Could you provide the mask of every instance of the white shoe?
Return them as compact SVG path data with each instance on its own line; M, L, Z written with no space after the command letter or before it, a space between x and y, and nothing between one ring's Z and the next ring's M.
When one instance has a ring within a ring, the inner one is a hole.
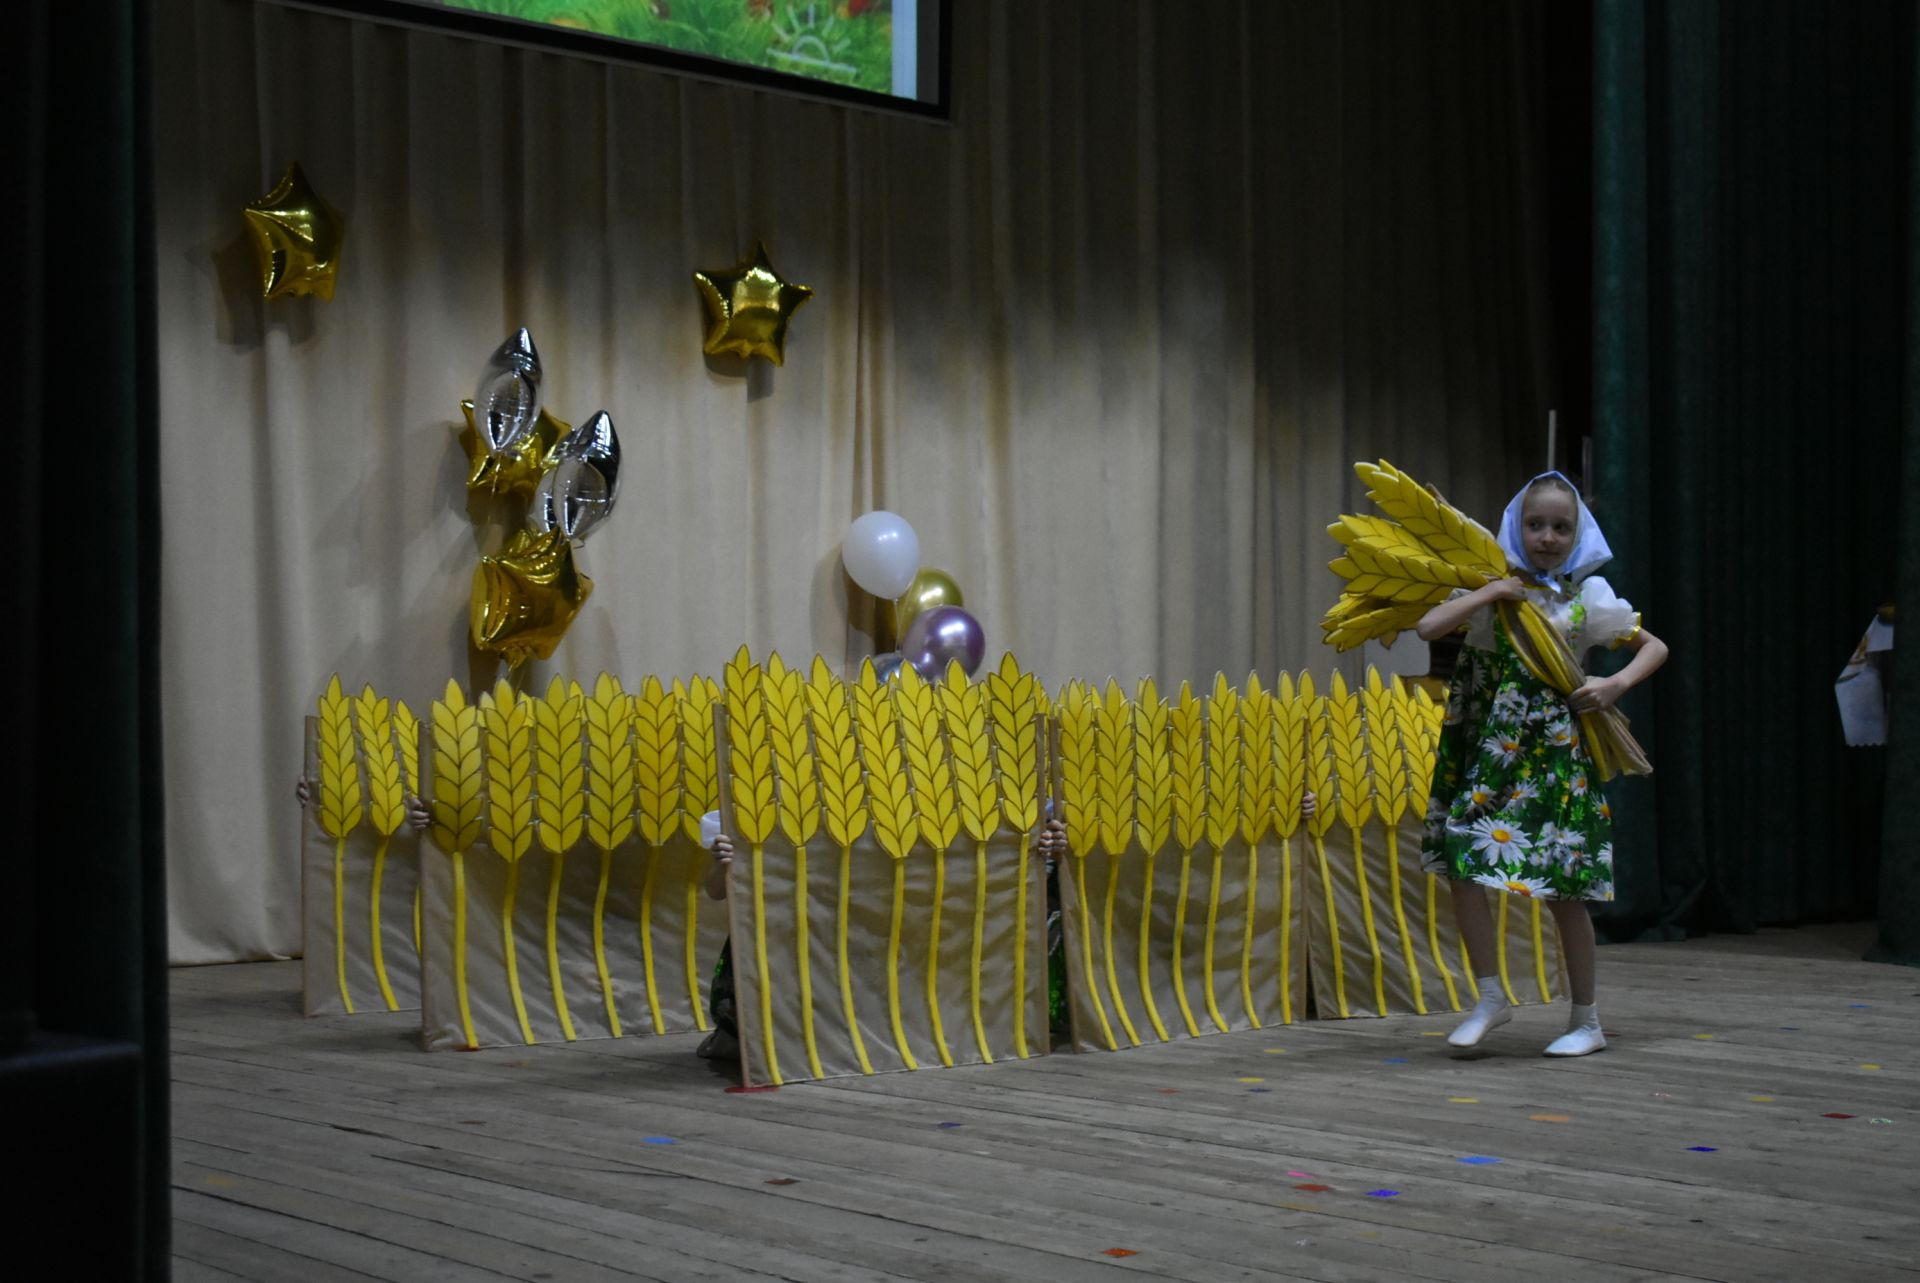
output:
M1465 1049L1478 1045L1490 1030L1508 1022L1512 1018L1511 1006L1502 998L1494 1000L1482 998L1464 1021L1449 1034L1447 1040L1452 1047Z
M1596 1027L1581 1027L1569 1031L1549 1044L1544 1051L1545 1056L1564 1057L1582 1056L1605 1049L1607 1043L1601 1030Z

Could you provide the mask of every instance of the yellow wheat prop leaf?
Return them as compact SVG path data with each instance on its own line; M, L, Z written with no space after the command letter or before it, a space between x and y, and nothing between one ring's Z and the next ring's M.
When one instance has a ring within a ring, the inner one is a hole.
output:
M1431 555L1426 547L1390 518L1370 515L1344 515L1328 528L1328 533L1339 543L1348 547L1360 545L1398 556L1426 557Z
M987 696L985 686L971 683L957 661L953 661L938 692L961 826L975 841L985 841L997 830L999 819L999 793L988 736Z
M1370 667L1363 696L1369 758L1374 784L1375 805L1384 823L1391 827L1399 824L1406 811L1409 786L1408 760L1402 736L1399 710L1405 699L1405 689L1397 675L1389 686L1382 681L1377 670Z
M1329 567L1349 581L1346 591L1350 594L1375 597L1394 602L1437 601L1455 588L1474 588L1486 583L1486 572L1476 568L1458 566L1437 557L1403 550L1403 544L1385 548L1365 541L1347 545L1345 555L1332 562Z
M805 684L798 669L789 669L775 652L767 660L764 685L766 710L777 784L777 812L780 829L796 848L811 840L820 825L820 794L810 745Z
M1240 696L1227 682L1223 674L1217 674L1212 692L1207 702L1207 796L1206 841L1217 850L1223 848L1239 825L1241 818Z
M1305 710L1298 698L1291 674L1283 673L1272 700L1272 749L1275 771L1273 824L1276 832L1283 838L1291 837L1298 827L1307 780L1305 749Z
M818 782L825 827L831 841L844 848L852 846L864 833L868 824L865 783L854 735L852 713L846 688L823 659L817 656L805 691L812 722Z
M401 763L403 787L409 795L420 796L419 763L420 729L418 720L404 700L396 698L393 702L393 732Z
M631 740L633 718L629 699L617 679L603 672L596 680L592 696L585 703L587 734L587 834L592 844L604 851L610 851L624 844L632 834L635 797L632 785L634 752Z
M654 847L664 844L679 827L682 795L682 778L676 698L655 676L648 675L631 701L633 724L635 819L643 840Z
M1171 794L1175 841L1182 850L1192 850L1204 841L1207 803L1204 706L1187 683L1183 681L1170 717L1171 734L1170 755L1172 782Z
M1378 507L1401 526L1407 536L1425 546L1431 555L1459 568L1481 571L1484 580L1505 575L1507 561L1497 541L1489 531L1440 500L1435 494L1383 459L1376 464L1356 463L1355 472L1369 486L1368 495Z
M387 837L397 831L405 821L405 789L401 762L395 750L391 705L387 699L378 697L369 683L355 702L360 748L366 774L366 805L368 819L377 833Z
M1297 700L1305 730L1305 773L1307 786L1316 796L1317 810L1309 825L1310 834L1322 837L1338 817L1333 785L1335 768L1330 736L1330 720L1327 701L1316 694L1311 674L1302 672L1299 682Z
M1367 768L1367 749L1358 696L1349 690L1342 675L1336 671L1332 677L1327 703L1329 740L1338 787L1337 797L1340 817L1349 825L1356 828L1365 824L1372 811L1371 791Z
M457 683L449 680L442 700L434 701L431 708L433 749L433 786L431 835L436 845L449 854L464 854L479 838L482 825L482 798L484 779L478 710L467 703Z
M724 693L728 718L729 770L734 821L740 836L750 845L762 845L773 831L777 820L776 786L766 707L764 670L753 664L744 644L725 670Z
M1353 608L1336 621L1332 609L1322 621L1326 641L1342 651L1351 649L1369 640L1380 640L1389 644L1399 633L1415 628L1432 604L1424 600L1396 604L1377 597L1343 596L1338 601L1352 604Z
M510 863L520 860L532 843L534 827L533 789L535 770L533 761L530 705L536 701L517 697L510 686L502 680L480 715L485 737L485 762L489 842L494 852Z
M1262 687L1256 674L1250 674L1242 701L1238 740L1241 775L1241 835L1250 846L1258 842L1270 831L1276 807L1275 796L1278 780L1273 740L1275 726L1274 697Z
M1092 692L1078 683L1071 683L1062 691L1056 706L1059 729L1058 758L1063 814L1059 816L1067 828L1069 851L1082 858L1091 853L1099 841L1098 787L1099 779L1095 702Z
M361 783L350 700L344 694L336 673L318 702L318 753L321 776L320 781L318 815L322 828L330 836L343 839L359 825L363 815Z
M672 690L679 727L682 768L681 822L687 838L699 841L701 817L718 807L718 760L714 708L719 699L718 685L710 678L695 676L684 684L676 678Z
M578 689L554 677L544 699L527 698L532 718L535 773L535 813L538 821L537 834L542 847L557 855L570 851L581 839L586 805L582 739L584 698Z
M1134 766L1133 719L1129 702L1118 684L1110 678L1094 703L1095 750L1098 775L1095 800L1101 848L1111 857L1123 856L1132 842L1137 800Z
M919 823L915 813L896 708L890 691L878 683L870 661L863 661L858 679L852 687L856 733L867 774L868 802L876 841L893 860L903 859L919 836Z
M903 666L893 688L921 837L936 854L949 848L959 833L960 823L952 770L941 739L937 701L933 688L909 666Z
M1156 854L1166 845L1173 823L1175 794L1173 756L1169 739L1171 712L1151 679L1141 681L1133 705L1133 771L1136 783L1136 821L1143 850Z
M1008 826L1022 833L1030 831L1038 821L1041 768L1037 714L1046 697L1036 676L1021 671L1014 655L1006 653L998 669L988 676L986 685L991 727L991 742L999 776L1002 813Z

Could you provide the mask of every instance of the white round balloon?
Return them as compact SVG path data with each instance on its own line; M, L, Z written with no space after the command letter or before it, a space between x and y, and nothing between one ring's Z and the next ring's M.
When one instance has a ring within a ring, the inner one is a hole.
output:
M892 600L907 592L920 568L920 551L917 535L904 519L888 511L879 510L862 515L852 523L842 543L843 561L850 576L860 587L877 598Z

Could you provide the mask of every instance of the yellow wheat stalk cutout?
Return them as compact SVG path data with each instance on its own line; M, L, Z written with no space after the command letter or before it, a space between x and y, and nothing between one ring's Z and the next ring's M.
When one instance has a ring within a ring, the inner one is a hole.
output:
M1239 740L1241 767L1241 834L1248 847L1247 904L1244 919L1240 974L1241 995L1250 1022L1255 1029L1262 1027L1252 995L1251 972L1257 904L1259 842L1272 830L1278 777L1273 745L1275 720L1272 694L1263 689L1256 674L1250 673L1242 706Z
M711 678L696 675L683 684L676 678L671 692L679 725L681 760L681 822L688 839L699 844L701 818L718 807L718 757L714 709L720 698L719 685ZM695 1025L702 1032L710 1028L701 992L697 953L699 898L702 879L697 874L688 878L684 890L683 963Z
M1430 729L1438 726L1430 716L1435 706L1425 691L1395 682L1393 692L1395 727L1407 762L1406 783L1407 805L1415 815L1426 817L1434 768L1434 750L1437 745L1437 734ZM1426 908L1429 952L1443 980L1450 1009L1461 1010L1458 992L1439 939L1438 922L1438 874L1428 871L1425 875Z
M1080 935L1085 992L1097 1016L1108 1050L1118 1049L1095 969L1092 950L1093 920L1086 870L1089 856L1099 842L1099 770L1096 721L1096 698L1086 686L1076 682L1067 684L1056 705L1058 737L1055 753L1060 782L1058 794L1067 831L1069 854L1079 864L1075 880L1081 912Z
M1204 935L1203 979L1207 1012L1222 1033L1230 1027L1218 1010L1213 977L1216 933L1223 866L1223 849L1241 823L1240 695L1217 673L1208 704L1207 748L1208 778L1206 831L1212 854L1210 885Z
M1157 856L1168 841L1173 819L1173 772L1168 740L1170 713L1151 678L1140 682L1132 708L1132 750L1138 834L1145 853L1142 880L1143 891L1138 944L1139 988L1150 1023L1161 1043L1169 1039L1153 995L1149 969L1152 911L1155 899L1155 868Z
M892 685L911 782L920 838L928 844L934 863L925 992L936 1048L944 1066L953 1065L938 1002L939 951L946 882L945 869L947 853L958 834L960 823L953 785L952 771L940 735L937 699L931 686L910 666L903 666Z
M403 699L393 700L393 736L402 767L402 784L407 797L421 797L419 766L420 724ZM417 959L423 952L422 919L422 888L416 877L413 901L413 934Z
M775 652L770 654L765 668L764 693L777 787L778 826L794 849L796 976L800 992L803 1040L810 1072L815 1079L825 1077L816 1044L808 926L811 906L806 847L820 825L820 799L809 737L805 684L798 669L789 669Z
M1374 804L1385 829L1392 902L1405 966L1409 975L1416 1013L1427 1014L1421 975L1405 913L1399 865L1398 828L1405 815L1408 798L1408 763L1398 723L1398 709L1405 692L1400 678L1395 675L1390 686L1383 682L1376 668L1369 667L1362 699L1367 730L1366 739L1374 789Z
M1333 673L1328 700L1330 742L1338 785L1338 810L1349 829L1356 880L1371 959L1373 991L1378 1014L1386 1015L1384 991L1384 959L1379 943L1362 843L1362 830L1373 810L1364 724L1358 695L1349 690L1341 673Z
M352 1015L354 1008L346 977L345 900L344 862L346 839L362 820L362 792L350 700L344 694L336 673L318 702L318 754L321 773L318 816L323 831L336 840L333 868L334 947L338 986L346 1011Z
M615 991L606 956L604 940L605 907L610 887L613 852L630 839L633 833L635 796L632 784L634 753L631 740L633 721L630 699L617 680L604 672L598 676L592 696L585 702L588 752L586 833L599 853L599 871L593 914L593 948L611 1035L622 1037Z
M1272 824L1282 846L1279 984L1283 1023L1292 1023L1291 988L1292 934L1294 878L1291 838L1299 826L1306 785L1305 744L1305 713L1297 697L1292 675L1283 672L1270 702L1272 713L1270 742L1274 768Z
M1187 905L1193 852L1206 840L1207 798L1204 707L1187 682L1182 683L1170 717L1171 734L1170 751L1174 839L1180 851L1181 861L1172 946L1172 970L1177 1002L1190 1037L1199 1037L1199 1029L1189 1002L1182 960Z
M676 697L654 676L648 675L632 698L634 759L635 825L648 848L641 886L638 932L642 949L643 975L652 1027L656 1035L665 1031L657 984L652 932L653 910L658 875L664 856L663 845L680 830L681 767Z
M466 975L466 902L464 856L481 835L484 780L478 710L468 705L457 683L449 680L442 700L432 703L433 766L432 839L450 857L453 873L454 945L454 979L457 1003L466 1047L478 1046L472 1023Z
M1095 746L1098 781L1095 797L1100 845L1107 859L1102 935L1108 986L1114 1008L1131 1046L1139 1046L1140 1040L1127 1008L1118 978L1113 943L1115 901L1122 860L1132 843L1136 807L1132 708L1117 683L1110 678L1104 691L1096 695L1094 705Z
M586 801L582 738L584 695L556 675L550 683L544 699L530 699L535 750L537 835L542 847L552 855L545 924L546 951L550 986L563 1037L571 1042L576 1036L564 990L558 951L558 915L565 856L581 839Z
M778 823L777 801L767 714L764 670L752 663L748 649L744 644L725 668L724 695L728 720L728 755L731 796L736 827L749 848L754 926L754 948L761 1030L769 1077L774 1086L783 1083L773 1031L770 968L765 931L764 844Z
M957 661L952 661L937 691L961 828L975 841L975 891L970 958L970 1010L977 1047L985 1064L993 1061L981 1008L981 969L988 886L987 842L999 826L999 798L987 733L987 703L985 687L973 685Z
M853 999L848 947L852 848L868 827L865 781L854 736L852 713L846 688L822 657L816 656L805 691L813 730L820 799L827 836L840 848L835 944L837 972L842 1007L854 1052L864 1074L874 1073L862 1036Z
M511 998L524 1042L531 1045L535 1041L519 980L514 922L521 859L530 847L534 836L533 789L534 774L530 700L518 697L510 684L504 680L497 683L490 700L483 697L480 715L484 733L489 842L495 853L508 863L501 910L503 955Z
M1305 730L1305 770L1307 785L1316 795L1317 810L1307 827L1313 840L1322 889L1335 983L1336 1005L1341 1019L1351 1016L1346 994L1343 956L1332 881L1324 836L1339 815L1334 796L1334 760L1330 736L1330 718L1327 700L1315 694L1311 673L1301 672L1297 697Z
M378 836L371 877L369 912L371 953L378 985L388 1010L399 1010L385 966L381 924L381 899L384 868L391 837L406 822L405 792L400 761L394 749L392 709L389 700L378 697L369 683L354 703L361 751L367 778L366 798L368 818Z
M919 1068L905 1035L900 1010L899 979L901 932L904 909L904 860L919 836L919 826L909 785L896 708L890 690L878 682L870 660L863 659L858 677L852 689L859 744L867 774L870 809L876 841L893 863L893 890L888 942L887 980L890 1024L901 1059L908 1069Z
M1035 676L1022 672L1015 657L1009 652L986 681L992 747L1000 784L999 794L1003 820L1018 836L1016 899L1016 932L1014 938L1015 1050L1020 1059L1029 1058L1026 1030L1026 958L1030 838L1039 816L1039 783L1041 775L1037 708L1046 698Z

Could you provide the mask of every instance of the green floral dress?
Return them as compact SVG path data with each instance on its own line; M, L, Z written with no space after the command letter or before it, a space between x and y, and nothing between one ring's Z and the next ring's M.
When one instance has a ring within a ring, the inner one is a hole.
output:
M1565 697L1535 678L1522 662L1494 612L1485 609L1474 616L1454 674L1447 713L1438 748L1422 851L1424 868L1454 880L1473 881L1518 895L1559 900L1610 901L1613 897L1611 812ZM1533 598L1568 638L1577 656L1595 643L1619 644L1638 630L1638 616L1596 576L1583 582L1570 598L1551 599L1542 591Z

